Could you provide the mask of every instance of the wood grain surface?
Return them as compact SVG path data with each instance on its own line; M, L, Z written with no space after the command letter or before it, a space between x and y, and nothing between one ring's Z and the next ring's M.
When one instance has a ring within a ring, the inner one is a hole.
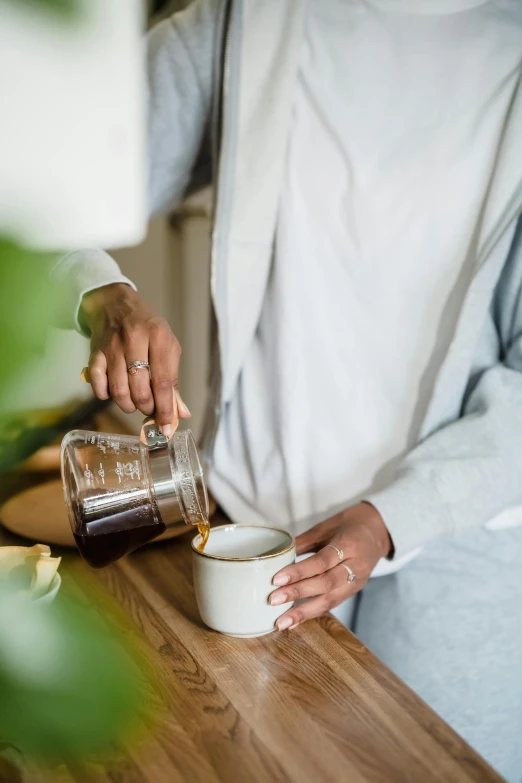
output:
M104 585L131 618L136 642L147 649L160 682L158 710L163 715L153 737L143 747L120 749L120 756L112 765L92 770L92 780L149 783L238 781L310 783L348 781L355 783L441 783L502 780L473 750L331 615L297 629L250 640L231 639L206 629L199 618L192 583L189 542L180 540L144 549L103 570L94 572L75 555L67 555L69 578L88 583L95 592ZM72 774L72 780L85 780Z

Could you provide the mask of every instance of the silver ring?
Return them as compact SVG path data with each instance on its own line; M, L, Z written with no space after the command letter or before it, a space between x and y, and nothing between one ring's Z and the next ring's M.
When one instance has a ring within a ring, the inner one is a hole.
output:
M347 582L351 583L355 581L357 577L353 571L349 566L344 563L340 564L347 570L348 574Z
M134 361L127 366L127 370L130 375L136 375L139 369L144 369L150 372L150 365L148 362L140 361Z
M342 561L344 557L344 555L343 550L337 548L335 545L331 544L328 544L325 546L333 548L336 551L340 561Z

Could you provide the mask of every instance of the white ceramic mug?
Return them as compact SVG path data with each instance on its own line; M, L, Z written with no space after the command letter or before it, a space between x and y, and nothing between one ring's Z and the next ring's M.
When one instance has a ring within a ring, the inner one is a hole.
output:
M279 528L230 524L212 529L204 553L197 548L201 540L199 535L192 540L193 574L198 605L201 616L206 625L226 635L249 638L263 635L275 631L275 621L293 605L271 606L268 599L274 590L273 579L276 573L286 566L295 562L295 543L291 534Z

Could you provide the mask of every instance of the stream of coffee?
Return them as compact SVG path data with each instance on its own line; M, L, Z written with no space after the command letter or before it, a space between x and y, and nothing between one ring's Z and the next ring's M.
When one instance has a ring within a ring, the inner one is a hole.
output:
M202 519L198 524L198 531L201 537L201 541L198 546L198 551L203 552L208 540L210 532L210 525L208 519Z

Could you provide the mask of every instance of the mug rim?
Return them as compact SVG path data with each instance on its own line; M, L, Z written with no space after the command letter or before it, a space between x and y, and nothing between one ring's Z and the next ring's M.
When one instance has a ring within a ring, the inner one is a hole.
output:
M202 551L198 550L194 543L200 534L198 533L191 541L191 546L194 553L203 557L214 560L238 562L249 562L270 559L285 554L295 547L295 537L288 531L278 527L265 525L254 525L230 523L211 528L211 532L232 527L236 528L255 528L272 530L284 533L290 538L290 545L278 552L272 554L246 557L230 557L215 555Z

